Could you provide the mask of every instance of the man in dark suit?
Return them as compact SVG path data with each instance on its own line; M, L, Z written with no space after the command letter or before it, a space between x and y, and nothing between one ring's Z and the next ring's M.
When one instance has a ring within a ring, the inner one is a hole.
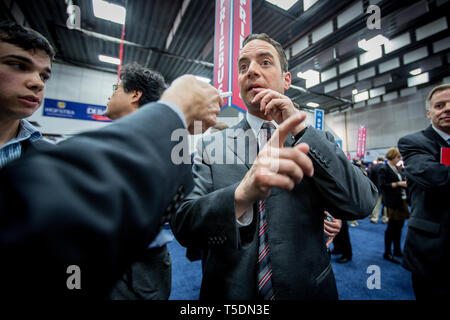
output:
M450 166L440 162L441 148L450 148L450 84L445 84L432 89L427 99L426 113L432 124L424 130L405 136L399 140L398 146L404 160L409 192L411 199L411 217L408 223L408 229L403 256L403 266L411 272L414 291L417 299L431 299L438 298L443 299L449 297L449 271L450 266L448 225L450 209L449 201L450 189Z
M329 210L336 218L353 219L362 218L369 215L376 201L377 193L376 188L364 174L350 163L330 134L318 131L303 124L306 114L295 109L291 100L282 94L289 88L291 80L284 51L280 44L264 34L254 34L245 39L238 59L240 95L248 108L246 118L232 128L211 135L207 141L201 141L198 145L193 167L195 187L192 193L186 198L172 221L172 229L176 237L183 245L203 248L207 251L200 299L337 299L336 285L324 239L324 210ZM279 127L272 138L264 145L272 131L271 126Z
M0 172L0 262L0 282L2 295L8 298L46 299L67 297L96 298L104 297L125 268L148 246L170 214L178 207L178 202L192 187L191 163L180 163L171 150L179 143L171 138L174 131L187 127L189 132L194 133L194 121L201 121L205 129L213 125L223 102L215 88L190 76L184 76L174 81L163 94L159 102L150 104L102 129L85 133L60 143L58 148L33 153L6 165Z
M52 62L55 53L53 48L42 35L31 29L22 27L12 22L2 21L0 25L0 168L9 162L32 150L53 146L52 144L44 139L41 134L26 118L30 116L39 108L43 101L46 81L50 78Z

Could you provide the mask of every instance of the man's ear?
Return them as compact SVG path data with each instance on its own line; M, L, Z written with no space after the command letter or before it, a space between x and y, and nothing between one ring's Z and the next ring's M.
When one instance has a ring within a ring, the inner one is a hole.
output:
M284 82L284 91L287 91L289 88L291 84L291 73L289 72L283 72Z
M140 99L142 96L143 92L139 90L134 90L132 93L132 102L134 103L138 103Z
M431 120L431 113L429 109L427 109L426 112L427 118Z

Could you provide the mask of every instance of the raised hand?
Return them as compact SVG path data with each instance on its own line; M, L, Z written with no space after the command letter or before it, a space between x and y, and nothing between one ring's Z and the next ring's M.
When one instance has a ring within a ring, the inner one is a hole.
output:
M192 135L194 132L194 122L201 121L202 134L210 127L216 125L216 118L220 111L220 109L223 105L223 100L219 95L219 91L212 86L195 78L193 75L184 75L173 81L171 85L163 94L160 100L174 103L180 108L184 115L187 123L187 129Z
M236 216L239 219L244 212L255 202L266 198L270 193L271 187L279 187L287 190L291 190L303 179L304 175L311 177L314 171L312 161L307 155L309 148L308 144L302 143L294 147L282 147L288 135L293 129L304 121L306 117L306 113L300 112L293 115L283 122L260 152L252 166L236 189L235 194Z

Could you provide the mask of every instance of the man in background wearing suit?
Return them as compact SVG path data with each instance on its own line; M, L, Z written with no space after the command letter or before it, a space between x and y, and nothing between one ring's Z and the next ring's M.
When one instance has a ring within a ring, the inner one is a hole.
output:
M83 133L60 143L57 148L36 152L11 162L0 170L0 254L2 258L0 265L0 284L4 298L37 299L85 298L104 298L116 280L152 241L162 225L178 206L178 201L192 189L191 165L187 163L177 164L172 157L172 149L179 143L171 139L172 132L185 128L193 134L195 121L202 121L203 131L214 124L223 102L215 88L190 76L184 76L175 80L157 103L152 103L100 130Z
M329 210L336 218L352 220L369 216L375 204L377 195L376 188L364 174L350 163L330 134L308 127L303 123L306 114L295 109L291 99L283 95L291 83L286 56L281 45L265 34L253 34L245 39L238 59L240 95L248 108L247 116L236 126L211 135L209 141L200 141L194 160L193 171L195 187L192 193L186 198L172 221L172 230L182 245L203 248L207 250L200 299L337 299L336 285L324 239L324 210ZM280 127L265 145L274 127Z
M450 148L450 84L444 84L431 90L426 103L426 113L432 124L422 131L405 136L399 140L398 146L404 160L409 192L411 199L411 216L408 223L408 229L403 256L403 266L411 272L414 291L417 299L443 299L449 297L449 271L450 265L448 228L450 209L449 199L450 191L450 166L442 163L440 159L442 148Z
M46 81L50 78L52 61L55 53L53 48L42 35L31 29L23 27L12 22L5 21L0 23L0 168L9 162L20 157L29 151L53 146L50 142L46 141L41 134L26 118L30 116L39 108L43 101Z

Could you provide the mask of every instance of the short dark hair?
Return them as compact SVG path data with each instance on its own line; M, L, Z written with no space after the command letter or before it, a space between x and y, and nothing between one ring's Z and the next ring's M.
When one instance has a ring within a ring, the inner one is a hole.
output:
M167 86L166 86L164 78L159 72L145 68L137 63L133 63L125 66L121 69L120 78L125 92L137 91L141 91L142 95L139 101L139 106L158 100Z
M273 46L276 50L279 56L281 68L283 72L288 72L288 62L286 54L283 48L280 43L279 43L273 39L268 35L266 33L262 33L260 34L249 34L244 40L242 45L243 47L248 43L253 40L262 40L267 42Z
M55 55L55 51L46 38L42 35L36 31L30 28L23 27L14 22L10 21L0 21L0 41L12 44L21 48L25 50L40 50L45 52L49 56L52 61Z

